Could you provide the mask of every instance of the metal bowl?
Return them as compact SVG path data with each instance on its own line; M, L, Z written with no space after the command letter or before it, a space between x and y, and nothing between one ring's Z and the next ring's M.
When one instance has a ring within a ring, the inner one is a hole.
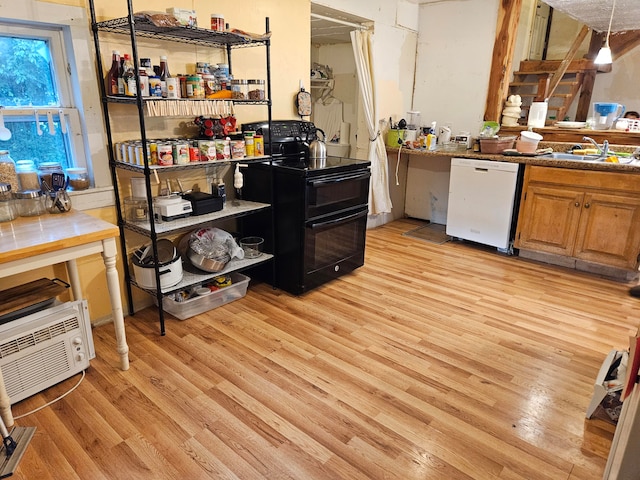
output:
M209 258L197 253L189 246L187 254L189 259L194 266L204 271L214 273L223 269L230 260L230 255L226 254L213 258Z

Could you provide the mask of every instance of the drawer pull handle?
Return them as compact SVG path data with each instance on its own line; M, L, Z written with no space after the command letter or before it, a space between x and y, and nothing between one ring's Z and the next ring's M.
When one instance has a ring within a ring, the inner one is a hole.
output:
M583 206L586 208L590 208L590 203L587 203Z
M575 202L575 206L578 207L580 206L580 203L579 202Z

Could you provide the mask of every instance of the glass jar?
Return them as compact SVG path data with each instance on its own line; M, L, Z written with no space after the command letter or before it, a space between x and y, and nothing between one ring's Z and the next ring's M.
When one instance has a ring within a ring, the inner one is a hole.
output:
M260 79L251 79L247 81L248 85L248 100L265 100L265 81Z
M84 190L88 189L90 185L90 181L88 173L86 168L80 167L75 167L71 168L68 168L66 172L68 179L68 189L75 191L80 190Z
M53 190L52 179L52 174L55 173L64 174L61 164L58 162L41 162L38 167L38 174L42 188L45 190Z
M18 178L16 172L15 163L11 157L8 150L0 150L0 182L7 183L11 185L11 190L15 192L15 191L19 190L19 185Z
M248 87L247 80L239 79L232 79L231 82L231 98L237 100L246 100L248 97Z
M41 190L28 190L26 191L20 191L15 194L19 215L23 217L37 216L46 213L43 197L43 194Z
M61 213L65 213L71 209L71 200L68 193L65 189L61 189L53 192L46 192L44 199L44 208L50 213L54 214Z
M15 203L11 189L11 185L8 183L0 183L0 222L10 221L15 219L18 215L17 209Z
M38 173L35 164L32 160L16 160L16 169L19 185L19 190L37 190L41 188Z

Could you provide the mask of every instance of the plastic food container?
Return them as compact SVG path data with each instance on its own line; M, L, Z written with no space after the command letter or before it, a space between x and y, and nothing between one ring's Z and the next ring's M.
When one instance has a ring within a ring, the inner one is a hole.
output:
M519 137L516 142L516 148L518 152L523 153L535 153L539 142L543 138L542 135L538 134L534 132L526 131L522 131Z
M498 154L502 153L504 150L513 148L514 142L517 137L511 136L510 137L488 138L480 138L480 149L481 153Z
M240 247L244 250L245 258L256 258L262 255L262 251L264 240L263 238L255 236L251 237L245 237L240 240Z
M178 319L183 320L205 312L239 299L245 296L250 281L249 277L233 271L230 275L232 280L232 285L218 289L207 295L199 295L183 301L179 302L170 297L163 298L163 309Z

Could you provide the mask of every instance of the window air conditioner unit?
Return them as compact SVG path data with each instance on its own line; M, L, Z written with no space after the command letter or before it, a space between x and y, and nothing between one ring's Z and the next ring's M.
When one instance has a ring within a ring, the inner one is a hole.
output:
M84 370L89 367L89 360L96 357L86 299L72 302L66 302L14 320L0 326L0 367L8 395L12 404L31 396Z

